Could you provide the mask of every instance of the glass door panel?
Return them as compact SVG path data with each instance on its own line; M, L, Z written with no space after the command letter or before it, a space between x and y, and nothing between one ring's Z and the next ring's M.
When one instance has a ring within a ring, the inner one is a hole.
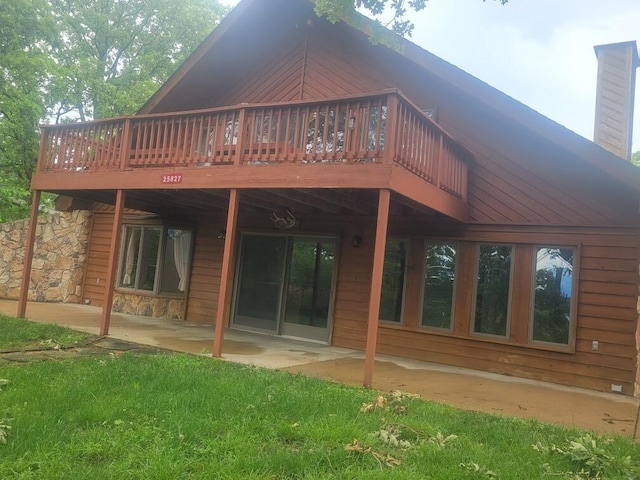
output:
M234 324L262 330L277 332L280 313L280 301L282 297L282 288L287 247L287 237L246 235L242 239L240 262L236 300Z
M281 332L282 334L313 339L321 341L329 341L329 331L328 324L331 298L335 252L335 241L326 239L316 240L297 238L293 237L285 293L285 307Z

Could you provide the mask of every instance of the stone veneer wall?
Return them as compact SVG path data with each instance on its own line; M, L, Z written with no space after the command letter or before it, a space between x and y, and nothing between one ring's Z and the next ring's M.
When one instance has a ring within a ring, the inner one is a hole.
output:
M163 319L180 320L184 320L185 299L181 298L142 295L126 293L121 291L115 291L114 296L112 311L120 313L151 317Z
M52 302L77 303L81 302L83 279L91 220L91 213L82 209L70 212L57 212L39 217L36 229L36 236L28 296L29 300ZM0 298L15 299L19 298L27 230L29 220L25 219L0 225Z

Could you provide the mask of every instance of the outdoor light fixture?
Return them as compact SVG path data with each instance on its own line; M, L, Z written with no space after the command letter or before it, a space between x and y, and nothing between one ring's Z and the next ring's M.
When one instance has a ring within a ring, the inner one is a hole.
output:
M224 229L220 229L217 235L217 239L225 239L226 237L226 230Z
M356 118L353 114L349 117L348 124L348 128L350 129L354 129L355 125Z
M354 235L351 240L351 246L354 248L360 248L362 241L362 236L358 235Z

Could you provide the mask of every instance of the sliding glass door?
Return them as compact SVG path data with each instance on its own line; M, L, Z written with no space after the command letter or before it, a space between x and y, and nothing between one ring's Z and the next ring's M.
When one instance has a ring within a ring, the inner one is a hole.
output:
M244 235L242 239L239 275L236 298L236 303L234 324L277 333L279 320L284 269L287 250L287 237Z
M327 342L329 338L329 325L336 246L334 239L255 235L245 234L242 238L238 280L236 289L234 325L278 334Z

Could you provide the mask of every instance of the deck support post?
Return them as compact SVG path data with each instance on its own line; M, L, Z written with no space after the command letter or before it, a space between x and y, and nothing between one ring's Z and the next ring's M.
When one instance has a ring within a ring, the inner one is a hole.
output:
M381 189L379 193L379 198L372 273L368 315L367 334L365 356L364 377L363 386L370 389L372 385L376 348L379 318L380 302L383 276L384 260L390 204L390 190L386 189Z
M122 230L122 221L126 196L125 190L117 190L115 208L109 254L109 261L102 310L100 329L100 335L108 335L109 331L110 322L117 271L119 254L119 248Z
M230 280L237 232L237 221L239 202L239 193L235 188L230 190L229 202L225 234L225 239L221 272L221 277L216 316L215 332L212 357L221 357L222 353L222 346L225 326L226 312L226 304L228 288Z
M29 224L25 241L25 251L24 255L22 277L18 305L17 318L25 318L28 295L30 283L31 269L33 257L35 239L41 192L39 189L32 192L32 199Z

